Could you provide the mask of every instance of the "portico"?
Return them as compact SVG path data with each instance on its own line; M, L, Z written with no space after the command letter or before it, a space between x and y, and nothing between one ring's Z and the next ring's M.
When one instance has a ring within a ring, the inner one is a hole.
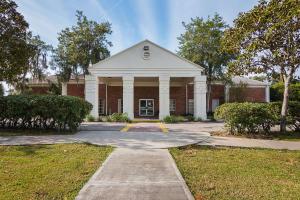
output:
M120 112L127 113L130 118L141 117L157 117L161 119L173 113L182 114L192 114L196 117L200 117L206 120L206 77L203 73L203 68L182 58L171 52L147 40L145 40L113 56L91 66L89 69L90 74L85 77L85 99L94 105L91 114L96 117L103 114L110 114L114 112Z

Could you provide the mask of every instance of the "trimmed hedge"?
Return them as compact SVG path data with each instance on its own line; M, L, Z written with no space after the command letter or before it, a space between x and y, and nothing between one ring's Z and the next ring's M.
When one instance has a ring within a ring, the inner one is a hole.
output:
M272 110L269 104L256 103L227 103L222 105L217 108L214 115L216 119L223 119L231 134L240 133L238 134L247 133L257 133L261 130L267 133L270 131L271 127L275 125L276 121L276 112Z
M176 123L185 121L185 118L183 116L179 116L172 115L164 117L163 121L166 123Z
M131 119L129 118L127 113L113 113L112 115L104 116L99 117L99 121L115 122L131 122Z
M275 126L280 120L281 102L265 103L251 103L247 102L245 103L227 103L222 105L217 108L214 115L216 119L223 119L231 134L240 133L238 134L249 133L254 134L264 130L265 133L269 133L272 126ZM289 102L288 111L288 118L287 116L289 126L294 130L299 130L300 108L300 102Z
M92 109L92 105L81 98L69 96L45 95L12 95L10 96L0 97L0 128L11 128L34 129L50 129L65 130L67 129L72 131L76 130L85 117Z

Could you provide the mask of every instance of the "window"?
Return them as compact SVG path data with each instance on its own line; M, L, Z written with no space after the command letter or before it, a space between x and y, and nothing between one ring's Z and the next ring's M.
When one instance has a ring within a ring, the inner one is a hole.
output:
M99 115L101 115L105 114L105 107L104 109L105 103L104 99L99 99L99 109L98 107L99 111Z
M193 114L194 112L194 100L192 99L188 99L188 114Z
M170 106L169 104L170 108L170 112L175 112L176 110L176 100L174 99L170 99Z

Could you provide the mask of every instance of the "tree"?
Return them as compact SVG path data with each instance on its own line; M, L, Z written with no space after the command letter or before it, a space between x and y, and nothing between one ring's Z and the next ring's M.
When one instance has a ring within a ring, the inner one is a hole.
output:
M241 14L234 21L233 27L227 30L223 41L224 49L225 50L230 53L239 53L237 59L230 64L228 70L229 73L239 75L253 73L265 73L280 74L284 82L284 87L283 102L281 112L281 119L280 128L282 132L286 132L286 124L287 108L289 97L289 85L300 65L300 4L299 0L261 0L258 5L249 11Z
M24 18L21 14L16 11L17 5L13 1L9 0L1 0L0 3L0 65L0 81L7 81L8 83L12 83L16 80L18 75L22 74L29 56L30 51L28 46L26 42L28 25Z
M27 61L24 65L22 73L18 78L15 84L16 89L20 91L22 94L27 88L28 77L29 78L33 78L38 80L42 80L44 77L48 68L48 64L47 59L48 53L52 50L52 46L51 45L47 45L45 42L40 39L40 36L32 36L31 32L30 31L27 35L27 40L26 42L28 46L28 54L29 56Z
M224 79L224 67L227 65L228 61L232 59L233 55L228 53L221 51L221 39L224 33L224 29L228 27L219 14L215 14L213 18L208 17L206 21L202 18L192 18L190 23L187 24L183 22L183 25L185 29L185 33L178 37L179 43L179 55L199 65L204 67L207 78L207 89L208 87L207 96L209 102L211 91L211 81L218 79ZM210 107L208 102L208 109Z
M273 101L282 101L283 99L284 87L284 83L282 82L278 82L273 84L272 85L270 88L270 100ZM289 87L289 100L292 101L299 101L300 103L300 82L294 82L296 83L291 83Z
M67 81L70 79L71 75L75 75L76 77L80 74L88 74L88 67L90 62L95 63L111 55L110 54L108 47L112 46L111 42L107 40L108 35L112 33L111 28L111 24L107 22L99 23L87 19L80 10L76 12L77 21L76 25L65 29L60 32L58 38L59 43L57 48L54 50L53 63L58 70L62 80Z
M0 85L0 96L4 96L5 91L4 88L3 84L1 82Z

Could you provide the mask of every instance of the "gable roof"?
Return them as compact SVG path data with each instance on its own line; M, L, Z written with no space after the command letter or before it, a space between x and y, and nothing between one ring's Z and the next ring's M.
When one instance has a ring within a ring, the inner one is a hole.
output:
M232 76L232 82L236 84L244 83L251 86L266 86L270 84L264 82L252 79L245 77L238 76L234 76L233 78Z
M106 64L115 60L122 55L142 45L143 44L149 44L158 49L159 49L175 59L177 59L177 61L181 61L183 65L185 64L188 66L192 66L203 71L204 69L203 67L188 60L178 55L167 49L162 47L147 39L146 39L130 47L103 60L97 63L93 64L91 68L89 69L92 69L98 66L100 66L106 63ZM139 56L138 54L137 56ZM125 60L124 62L126 62Z

